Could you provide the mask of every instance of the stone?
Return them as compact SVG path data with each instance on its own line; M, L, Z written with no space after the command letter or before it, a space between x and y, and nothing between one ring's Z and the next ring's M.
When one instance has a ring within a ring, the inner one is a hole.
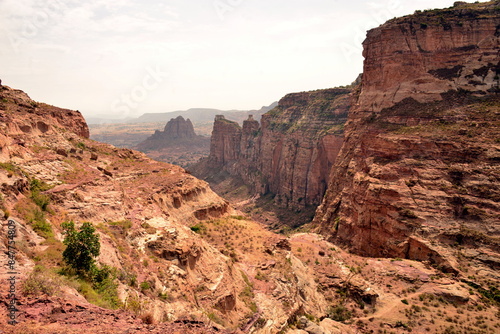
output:
M145 152L153 150L157 150L174 145L178 146L182 144L188 144L197 145L204 143L208 144L208 139L201 136L196 135L193 125L189 119L185 120L182 116L180 116L171 119L165 126L163 131L155 131L155 133L144 141L137 145L138 149Z
M467 234L494 235L500 233L498 218L500 208L496 205L487 211L480 209L488 202L499 202L500 190L488 178L490 160L487 153L494 144L488 138L496 136L498 126L491 123L497 109L486 111L476 122L492 125L477 136L464 136L460 129L471 129L466 119L486 105L473 99L480 95L486 102L489 98L492 105L498 105L495 93L489 90L496 84L494 79L499 61L498 56L499 41L498 18L494 1L443 10L431 11L392 20L377 28L370 30L364 43L364 71L357 104L351 108L345 130L346 137L329 176L328 189L314 217L317 231L358 254L376 257L396 257L427 261L445 272L457 274L457 267L443 247L429 247L429 242L475 245L476 241L467 238ZM454 132L447 129L436 130L437 124L448 124L455 127ZM478 187L489 190L485 192L478 191Z
M62 156L67 157L68 157L68 153L65 149L61 148L57 148L59 149L56 149L56 153Z
M329 170L334 163L343 141L343 126L347 119L347 113L350 106L350 89L328 89L311 92L289 94L282 98L275 109L263 115L260 124L250 115L241 128L238 123L227 120L221 114L215 118L211 141L210 156L190 169L196 177L209 178L223 171L238 179L242 179L244 183L250 187L252 192L257 195L274 194L275 203L283 207L301 209L319 204L327 188ZM322 111L318 112L319 104Z

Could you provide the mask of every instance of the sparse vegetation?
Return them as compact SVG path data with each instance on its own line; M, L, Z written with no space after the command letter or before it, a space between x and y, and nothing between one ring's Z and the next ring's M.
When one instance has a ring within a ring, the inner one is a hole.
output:
M50 296L54 295L55 293L59 291L62 284L61 278L56 274L43 266L36 265L33 270L24 283L22 288L25 295L39 296L44 294Z
M141 282L139 286L142 292L146 292L146 291L151 289L151 284L147 281L143 281L145 282Z
M6 170L9 174L9 175L13 175L17 173L19 171L18 167L16 167L13 163L7 162L0 162L0 169L2 169Z
M347 321L351 319L353 315L352 311L343 305L338 304L340 305L331 306L327 311L327 317L331 319L336 321L343 322Z
M203 223L199 223L191 227L191 230L196 233L200 234L204 234L203 233L206 229L206 228Z
M50 186L44 182L36 179L32 179L30 183L30 190L31 192L30 197L36 205L40 207L43 211L47 211L50 203L50 197L42 193L43 192L50 189L52 187Z

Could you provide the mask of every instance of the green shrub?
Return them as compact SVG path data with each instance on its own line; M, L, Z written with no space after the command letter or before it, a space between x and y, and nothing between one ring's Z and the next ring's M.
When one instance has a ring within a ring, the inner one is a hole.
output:
M30 190L31 192L30 197L36 205L42 209L43 211L47 211L50 203L50 197L42 193L43 192L51 188L52 187L48 185L44 182L36 179L32 179L30 183Z
M151 287L150 283L146 281L140 283L140 288L142 292L144 292L150 289Z
M11 174L15 174L19 169L13 164L9 162L3 163L0 162L0 169L4 169L5 170Z
M327 317L331 319L336 321L343 322L348 320L352 318L352 311L347 308L343 305L338 304L340 305L331 306L327 311Z
M224 323L222 319L216 314L213 312L209 313L208 312L207 316L210 320L220 325L224 325Z
M54 236L51 224L47 222L43 217L41 220L37 220L33 222L32 227L35 232L46 239Z
M93 225L87 222L82 225L78 232L75 228L74 222L70 221L71 222L65 222L61 225L63 229L65 237L63 243L67 246L63 253L63 260L71 267L75 269L79 273L88 275L95 266L95 262L94 258L98 256L100 252L100 247L99 236L95 233L95 229Z
M191 227L191 230L196 233L201 234L206 230L206 227L202 224L204 223L201 223L197 224Z

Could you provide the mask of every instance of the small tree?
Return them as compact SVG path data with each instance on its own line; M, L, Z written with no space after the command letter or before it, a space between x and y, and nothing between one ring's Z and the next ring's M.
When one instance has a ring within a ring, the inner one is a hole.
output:
M95 233L95 229L93 225L87 222L83 223L78 232L75 228L74 221L62 223L63 232L65 236L63 243L67 246L62 255L64 260L67 264L78 272L88 274L95 268L95 262L94 258L100 254L100 247L99 236Z

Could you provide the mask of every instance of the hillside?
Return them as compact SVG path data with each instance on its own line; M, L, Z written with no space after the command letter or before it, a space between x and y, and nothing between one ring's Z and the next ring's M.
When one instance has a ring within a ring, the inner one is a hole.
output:
M454 326L448 320L456 321L471 333L494 333L496 307L492 303L492 295L479 284L470 288L460 282L461 276L450 276L423 263L400 259L365 258L350 254L316 234L300 233L287 237L267 231L264 226L247 218L210 190L205 182L196 179L179 167L154 161L135 151L120 149L87 139L87 128L79 113L32 101L24 92L3 86L1 90L0 187L4 223L0 246L2 263L7 264L9 259L8 241L14 241L16 246L13 267L16 271L14 289L17 310L14 314L15 326L0 322L0 330L7 333L200 333L367 333L380 329L399 333L424 331L439 333ZM63 259L64 222L74 221L77 227L88 221L96 228L101 248L97 263L99 270L109 270L110 276L102 281L90 281L69 271ZM6 307L12 303L7 291L13 289L11 284L0 284L0 317L7 320L12 313ZM4 283L13 275L3 270L0 277ZM16 232L11 240L7 231L14 228ZM439 315L430 321L428 315L437 311Z
M80 113L31 100L25 92L0 85L0 214L4 218L0 235L0 333L253 333L253 334L451 333L498 334L500 327L499 183L499 2L466 4L395 19L367 33L363 79L350 87L289 94L259 122L246 114L243 127L221 115L216 115L209 157L193 169L240 203L227 201L211 190L209 185L178 166L152 160L142 153L89 140L89 129ZM264 219L294 227L315 210L313 221L299 230L283 229L281 235L270 231ZM85 242L77 243L79 254L99 253L92 268L75 252L74 241L83 236ZM259 207L258 196L268 206L264 209L284 208L289 213L277 218ZM236 209L253 204L252 217Z

